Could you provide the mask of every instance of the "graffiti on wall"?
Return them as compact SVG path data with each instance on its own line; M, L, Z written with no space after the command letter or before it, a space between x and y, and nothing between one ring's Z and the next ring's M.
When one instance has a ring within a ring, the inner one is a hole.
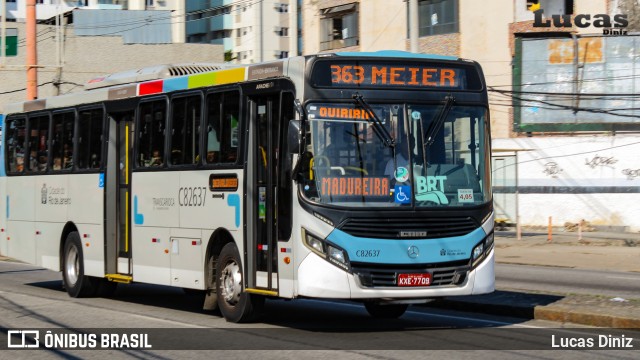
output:
M627 178L627 180L634 180L639 177L640 177L640 169L631 169L627 168L627 169L622 170L622 174L626 176Z
M590 168L594 169L597 167L609 167L613 168L613 165L617 163L619 161L613 157L603 157L596 154L591 160L587 159L585 159L585 165L589 166Z
M551 177L553 178L557 178L559 174L563 172L563 169L559 167L557 163L555 162L549 162L544 165L545 169L543 171L546 175Z

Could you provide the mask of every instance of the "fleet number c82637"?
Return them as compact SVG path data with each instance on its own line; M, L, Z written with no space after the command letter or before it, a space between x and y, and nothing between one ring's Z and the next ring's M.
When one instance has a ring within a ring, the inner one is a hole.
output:
M178 195L179 205L188 207L199 206L204 206L206 201L207 187L180 187Z

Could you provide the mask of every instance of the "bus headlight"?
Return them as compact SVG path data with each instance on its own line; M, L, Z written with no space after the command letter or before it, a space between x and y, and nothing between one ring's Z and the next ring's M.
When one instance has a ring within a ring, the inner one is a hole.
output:
M305 239L305 244L313 251L320 255L325 256L324 242L321 240L306 232L305 231L304 241Z
M348 265L346 259L346 257L343 250L330 245L328 246L329 252L329 261L345 269L346 270L348 269Z
M483 253L484 251L484 242L482 242L476 246L473 250L472 257L473 255L473 261L477 260Z
M478 264L482 262L489 252L493 249L494 243L494 233L492 232L482 241L473 249L471 262L472 268L476 267Z
M331 263L341 268L346 271L349 271L350 266L346 252L342 249L321 239L318 237L311 234L303 228L302 230L303 242L307 248Z

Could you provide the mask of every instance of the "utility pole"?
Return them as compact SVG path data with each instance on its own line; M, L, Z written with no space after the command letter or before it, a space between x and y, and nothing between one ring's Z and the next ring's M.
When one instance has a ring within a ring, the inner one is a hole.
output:
M0 30L0 46L1 50L0 59L0 68L3 68L5 66L6 44L6 0L0 0L0 15L1 19Z
M27 89L27 100L33 100L37 99L37 59L36 36L36 0L26 0L26 57L27 79L26 87Z
M418 7L418 0L409 0L409 25L410 47L410 51L414 53L418 53L418 39L419 35L418 14L419 10Z

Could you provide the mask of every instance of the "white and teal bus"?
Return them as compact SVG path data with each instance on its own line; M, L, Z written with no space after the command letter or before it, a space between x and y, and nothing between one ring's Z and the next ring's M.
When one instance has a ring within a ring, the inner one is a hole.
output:
M81 92L5 106L0 167L0 250L1 254L62 273L63 284L72 298L112 293L117 283L141 282L205 291L205 309L219 309L228 322L249 321L260 311L265 298L314 298L349 299L362 302L372 316L401 317L408 305L439 297L487 293L494 290L493 211L490 172L490 136L487 91L480 66L476 62L450 57L389 51L370 53L329 53L243 66L197 64L153 67L92 79Z

